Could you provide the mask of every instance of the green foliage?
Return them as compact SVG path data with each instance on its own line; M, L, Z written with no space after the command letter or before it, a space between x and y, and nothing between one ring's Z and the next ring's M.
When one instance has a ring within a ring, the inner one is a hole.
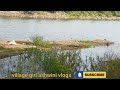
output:
M92 42L89 40L80 40L80 42L87 43Z
M101 71L102 70L107 72L107 78L112 79L120 79L120 59L116 59L118 60L114 60L106 61L106 67L101 67Z
M34 14L34 12L32 11L23 11L24 14Z
M88 17L86 16L93 16L91 17L96 16L102 17L100 16L104 17L107 16L105 17L116 16L120 16L120 11L67 11L65 12L68 16L72 17L77 18L79 17L82 16Z
M17 65L17 73L25 73L27 70L27 73L35 73L42 72L42 71L49 74L49 73L53 73L53 74L57 73L58 74L62 73L67 74L72 74L72 78L74 78L74 72L76 71L76 67L79 65L75 65L78 63L75 60L77 57L79 60L78 55L77 53L76 55L76 51L70 52L69 50L67 53L62 51L59 52L59 54L57 50L47 51L40 50L36 48L31 48L33 49L29 49L27 53L27 55L20 56L22 57L18 59L20 59ZM66 61L68 58L68 62ZM58 78L60 77L55 77Z
M42 46L43 44L43 37L39 36L35 36L37 37L33 37L32 40L34 45L37 46Z
M116 17L120 17L120 11L23 11L24 14L36 14L45 15L49 13L54 13L52 14L56 13L60 13L61 15L61 13L67 15L64 17L67 17L71 19L76 19L80 17L112 17L112 16Z
M67 51L55 50L48 51L40 50L36 48L32 48L28 50L28 52L20 57L19 56L19 61L16 68L16 72L19 73L26 73L24 72L31 73L49 73L47 74L54 73L52 74L58 73L56 74L65 73L70 74L73 76L70 78L75 78L75 72L82 69L84 71L106 71L107 73L107 78L112 79L119 79L120 77L120 58L111 56L112 54L108 57L108 56L101 57L97 56L96 58L91 56L87 57L86 56L86 60L82 60L81 57L81 51L71 50ZM10 71L13 72L15 71ZM57 78L59 78L58 76ZM77 69L78 68L80 69Z
M33 45L38 46L36 47L48 48L52 48L52 44L51 46L47 41L43 41L43 37L41 36L34 36L36 37L32 37Z
M120 11L112 11L114 16L116 16L120 17Z
M18 54L23 52L24 50L23 49L15 48L8 48L0 47L0 58L4 58L9 56L12 55Z

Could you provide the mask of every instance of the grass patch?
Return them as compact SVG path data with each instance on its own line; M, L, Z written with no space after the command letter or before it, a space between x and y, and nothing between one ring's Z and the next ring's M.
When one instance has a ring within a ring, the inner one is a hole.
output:
M32 45L34 44L30 41L16 41L16 43L28 45Z
M22 53L24 50L23 49L15 48L8 48L0 47L0 59L14 55Z
M88 40L81 40L78 42L86 43L90 43L92 41Z
M111 60L106 62L106 66L105 67L101 67L101 71L102 70L107 72L107 78L112 79L120 79L120 59L116 60Z

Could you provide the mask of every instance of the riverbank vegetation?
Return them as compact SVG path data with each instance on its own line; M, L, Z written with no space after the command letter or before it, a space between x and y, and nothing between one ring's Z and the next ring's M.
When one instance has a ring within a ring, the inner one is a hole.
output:
M101 17L102 16L109 17L113 16L118 17L120 17L120 11L22 11L26 14L41 14L54 13L52 14L57 13L65 13L63 14L70 16L68 17L73 17L78 18L80 16L94 16L92 17L96 16L100 16Z
M11 49L9 48L0 47L0 59L7 58L5 57L10 57L15 55L23 53L24 50L17 48L13 49L12 47Z
M39 50L36 48L31 48L33 49L29 49L29 51L23 55L19 57L19 61L18 62L15 66L16 67L11 67L13 68L12 70L14 71L9 70L8 69L9 73L7 78L24 78L36 78L49 79L53 78L60 79L64 78L65 79L69 78L76 79L75 72L80 70L87 71L105 71L107 74L107 79L120 79L120 67L119 69L120 63L120 57L113 57L113 55L108 56L108 52L104 57L98 57L100 56L94 57L90 56L85 58L87 59L85 60L83 60L81 56L81 51L79 50L70 50L66 51L62 50L52 49L49 51ZM33 74L38 73L55 74L60 74L62 73L67 74L71 74L71 77L65 77L67 76L61 77L53 77L49 75L48 76L48 77L37 76L27 77L21 77L23 76L16 77L12 77L11 74L16 74L14 73L18 73L20 74L24 73Z
M71 17L75 18L79 18L80 16L87 17L120 17L120 11L66 11L66 14Z
M10 56L15 55L21 53L21 51L27 51L25 50L31 48L35 48L37 47L38 49L47 50L47 51L51 49L52 48L56 48L60 50L70 50L74 49L73 50L75 49L88 48L97 46L102 45L107 45L114 44L114 42L108 40L104 40L98 39L90 41L91 40L72 40L56 41L45 41L44 42L43 37L39 36L34 36L36 37L32 37L31 40L32 41L15 41L16 43L16 45L11 45L7 44L11 41L5 41L1 40L0 43L0 59Z
M120 11L0 11L0 16L15 17L21 17L30 18L34 18L49 19L86 19L84 20L88 19L103 20L101 19L106 20L119 20L120 18Z
M46 45L46 42L44 42L42 37L40 37L38 36L33 38L33 44L37 46L36 47L27 49L27 51L20 55L19 55L18 59L19 59L17 63L13 64L11 68L8 68L8 74L6 78L11 78L9 79L16 78L36 78L34 79L39 78L46 79L46 78L50 79L52 78L56 79L67 78L71 78L76 79L75 72L80 70L87 71L106 71L107 75L107 78L120 78L120 72L119 74L120 68L119 69L120 63L120 57L116 55L111 52L113 54L107 53L105 53L103 57L96 56L96 57L91 56L87 57L87 55L85 61L81 56L81 49L77 49L67 50L59 49L53 46L54 47L49 46L51 47L46 46L46 48L49 48L49 50L43 49L40 48L45 45ZM33 74L37 73L56 74L66 74L66 75L70 74L70 77L65 77L67 76L61 77L55 77L57 76L51 77L49 74L48 77L37 76L25 77L20 76L18 77L13 77L13 73L14 75L15 73L19 73L20 74L24 73ZM88 40L86 41L82 41L85 42L89 42Z

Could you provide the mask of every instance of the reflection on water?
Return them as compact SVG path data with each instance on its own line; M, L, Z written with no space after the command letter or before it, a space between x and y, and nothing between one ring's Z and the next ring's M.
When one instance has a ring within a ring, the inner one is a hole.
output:
M2 77L6 77L4 76L7 75L10 71L14 71L13 68L14 70L13 65L16 65L19 59L19 55L17 56L13 56L10 58L11 57L5 58L0 60L0 78Z
M81 54L84 60L87 55L88 57L91 56L95 57L96 56L104 57L104 54L107 53L111 53L118 54L119 56L120 52L120 45L118 44L112 44L114 45L106 46L98 46L94 48L89 48L83 49L81 50Z

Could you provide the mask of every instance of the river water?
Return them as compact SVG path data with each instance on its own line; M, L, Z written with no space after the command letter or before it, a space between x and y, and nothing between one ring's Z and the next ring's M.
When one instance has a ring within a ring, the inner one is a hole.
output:
M15 19L5 18L0 18L0 39L13 40L29 40L32 36L39 35L43 36L45 40L66 40L73 39L82 40L80 39L88 40L99 39L103 39L105 38L111 40L115 42L120 42L119 37L120 39L120 21L108 21L100 20L102 21L82 20L50 20L32 19L19 19L13 18Z
M81 53L83 58L85 58L85 56L96 55L104 56L102 55L106 52L114 52L118 54L119 54L120 48L120 21L115 21L93 20L49 20L35 19L31 19L5 18L1 17L0 20L0 39L3 40L30 40L30 38L35 36L38 35L43 36L44 40L52 41L63 40L88 40L103 39L107 39L112 41L116 43L114 45L106 46L100 46L93 48L91 48L81 49ZM4 60L1 60L1 62L0 66L4 64L3 63L2 61L6 61L10 59L8 58Z

